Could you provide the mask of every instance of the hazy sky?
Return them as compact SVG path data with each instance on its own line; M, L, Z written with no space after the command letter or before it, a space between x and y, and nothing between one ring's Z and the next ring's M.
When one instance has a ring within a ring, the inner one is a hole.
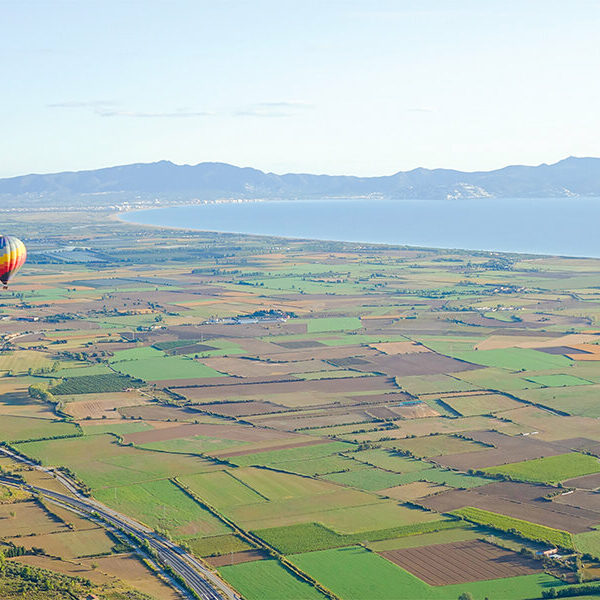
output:
M166 159L179 163L221 161L273 171L376 175L423 166L472 170L496 168L507 164L553 162L569 155L600 156L600 1L573 0L439 0L316 0L193 0L187 1L117 0L0 0L0 113L1 117L0 176L89 168Z

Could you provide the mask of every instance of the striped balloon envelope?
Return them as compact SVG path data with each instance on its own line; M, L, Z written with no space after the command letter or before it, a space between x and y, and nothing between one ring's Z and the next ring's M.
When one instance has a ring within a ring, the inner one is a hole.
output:
M27 254L26 248L23 242L17 238L12 236L0 236L0 280L6 289L9 280L21 267L25 262Z

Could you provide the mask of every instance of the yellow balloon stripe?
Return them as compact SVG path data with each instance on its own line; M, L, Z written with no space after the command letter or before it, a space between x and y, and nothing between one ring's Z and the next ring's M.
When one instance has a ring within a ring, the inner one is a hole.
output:
M0 236L0 279L4 285L24 263L26 259L27 253L26 247L19 239L8 236Z

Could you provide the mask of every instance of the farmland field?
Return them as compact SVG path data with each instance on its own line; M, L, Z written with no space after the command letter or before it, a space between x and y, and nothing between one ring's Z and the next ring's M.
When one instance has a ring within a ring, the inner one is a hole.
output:
M457 598L462 592L469 592L479 600L485 596L491 600L517 600L540 597L542 590L548 587L561 585L560 581L544 573L484 581L443 586L430 586L415 576L378 555L362 548L349 547L297 555L290 557L291 562L320 581L343 600L363 600L367 598L394 599L398 597L398 590L402 589L405 596L416 600Z
M91 210L76 213L83 226L73 228L73 214L6 212L7 227L32 245L31 257L0 302L0 440L44 467L62 467L61 476L5 456L0 461L3 474L53 492L65 492L65 476L83 493L170 538L210 564L246 599L322 598L319 585L341 599L399 598L453 600L468 592L477 600L526 600L563 583L514 550L564 547L582 559L550 571L573 581L600 575L584 553L599 557L600 407L600 260L298 240L150 228L126 224ZM121 580L120 587L174 600L178 593L97 523L55 505L46 509L23 491L0 492L0 544L42 548L65 559L30 554L9 559L90 578L95 586ZM62 263L43 248L46 244L91 250L58 250ZM69 252L99 258L98 262L69 262ZM85 557L87 545L103 556ZM156 248L169 248L157 263Z
M96 492L96 498L115 509L131 515L153 528L158 528L168 531L174 538L181 539L195 538L199 536L213 536L225 534L230 532L229 528L196 502L169 480L157 480L134 485L101 489Z
M513 530L519 533L524 538L541 541L568 549L573 548L573 540L569 533L518 519L513 518L472 507L467 507L453 512L455 514L473 522L505 531Z
M190 473L202 472L214 469L213 465L203 459L164 453L156 453L118 445L115 438L110 435L102 434L75 438L23 443L15 445L19 450L42 461L46 465L65 465L75 472L91 488L111 487Z
M87 375L68 378L57 385L51 388L52 393L56 395L119 392L127 389L141 386L142 382L138 379L112 373L111 374L91 375Z
M182 358L164 356L156 358L156 357L122 361L113 364L113 367L120 372L133 378L148 381L171 380L225 376L221 373L194 360Z
M566 479L600 472L600 461L597 457L576 453L571 453L504 465L485 469L486 473L507 475L513 478L528 481L547 483L557 483Z
M299 579L290 571L284 568L276 560L264 560L222 567L218 570L224 578L241 592L247 600L316 600L322 599L326 597L307 583Z

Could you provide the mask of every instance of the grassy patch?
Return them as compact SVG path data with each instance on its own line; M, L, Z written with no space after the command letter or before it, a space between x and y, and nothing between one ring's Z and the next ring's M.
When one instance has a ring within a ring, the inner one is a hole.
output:
M453 353L452 356L472 363L490 367L498 367L513 371L532 371L547 370L567 367L571 365L572 361L564 356L560 355L553 355L535 350L531 349L517 348L505 348L507 349L462 351Z
M323 318L311 319L307 321L307 333L317 333L335 331L350 331L359 329L362 327L362 323L358 317L332 317L328 318Z
M226 534L224 535L195 538L186 540L187 544L195 555L200 557L219 556L226 554L247 550L253 548L242 539L233 534Z
M196 502L169 480L157 480L134 485L110 489L102 489L95 492L97 499L121 512L135 517L154 529L158 528L168 531L176 538L181 539L194 538L200 535L216 535L230 532L229 527Z
M126 375L146 381L155 381L177 379L184 379L214 377L221 377L225 375L197 361L187 358L165 356L157 358L149 358L137 360L123 361L113 364L114 368Z
M241 593L246 600L314 600L325 599L324 595L317 591L314 587L302 580L286 569L278 562L274 560L261 560L223 567L218 570L222 577Z
M234 475L239 480L262 496L272 500L283 500L291 498L310 496L332 492L332 484L288 473L282 473L260 468L247 467L235 470Z
M573 538L575 546L580 552L589 554L600 560L600 531L590 531L573 535Z
M507 475L514 479L525 481L554 484L567 479L600 472L600 460L595 457L573 452L566 454L518 462L484 469L485 472L492 474L502 474Z
M401 568L378 555L363 548L349 547L295 555L290 557L290 561L317 580L343 600L364 600L368 598L376 598L380 600L395 600L400 597L415 600L447 600L457 598L462 592L469 592L478 600L486 597L492 600L522 600L526 598L540 598L543 589L562 584L559 580L551 576L544 574L515 577L446 586L431 586Z
M15 442L22 440L32 440L65 435L78 435L80 432L79 428L74 424L56 420L5 415L0 416L1 425L0 432L0 441Z
M600 404L597 399L600 392L600 385L596 384L594 385L563 387L549 387L531 390L524 390L518 393L519 397L529 401L543 405L575 416L600 417Z
M16 445L17 449L26 455L39 460L45 465L62 465L72 469L81 480L92 488L111 487L212 470L216 467L209 461L196 457L146 451L132 447L119 445L112 435L101 434L74 438L23 443Z
M527 539L544 542L564 548L571 549L574 547L572 537L570 533L560 530L484 510L472 507L466 507L452 512L454 514L476 523L503 531L514 532Z
M354 449L355 445L345 442L330 442L316 445L278 450L268 451L232 457L227 460L239 466L261 465L262 466L275 465L289 461L306 460L328 456L345 451L350 451Z
M341 534L319 523L303 523L295 525L257 530L254 533L266 542L284 554L294 554L346 546L362 542L372 541L372 542L401 537L417 535L463 527L461 521L440 519L435 521L400 526L391 528L361 532L356 534Z
M399 485L403 478L400 474L394 473L376 468L365 468L363 469L325 475L324 478L339 484L345 485L371 491L378 490Z
M215 472L190 475L179 478L181 482L199 497L206 501L210 505L220 508L238 505L243 505L266 501L265 498L246 485L235 478L226 471L215 471Z
M564 374L548 374L550 375L527 376L526 379L545 387L562 387L573 386L590 385L592 382L586 380L575 376Z

